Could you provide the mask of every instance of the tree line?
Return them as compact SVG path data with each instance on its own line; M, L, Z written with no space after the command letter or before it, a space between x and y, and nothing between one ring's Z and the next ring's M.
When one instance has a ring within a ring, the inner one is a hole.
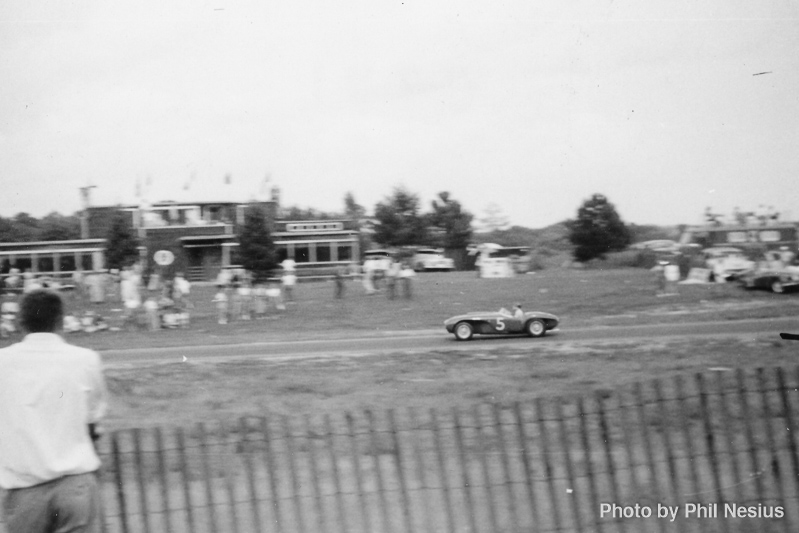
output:
M334 213L292 206L281 210L281 217L294 220L346 218L371 227L371 232L361 231L362 249L367 248L366 238L384 247L431 246L463 251L473 241L475 217L447 191L440 192L425 211L419 196L404 187L395 187L391 193L375 205L372 217L367 217L367 209L357 203L351 191L345 194L342 212ZM583 262L604 257L607 253L622 250L632 243L636 227L623 222L615 207L604 195L594 194L582 203L575 218L564 222L575 261ZM38 219L24 212L9 218L0 217L0 242L23 242L80 239L80 219L78 215L62 215L54 212ZM276 252L269 230L268 217L262 209L253 204L246 210L244 224L238 236L243 266L254 272L266 273L276 267ZM120 214L111 225L108 234L107 262L110 268L118 268L138 258L137 239L125 217ZM479 221L483 228L497 234L510 232L519 235L520 227L509 225L498 206L491 204L486 210L486 216ZM531 243L515 243L522 246Z

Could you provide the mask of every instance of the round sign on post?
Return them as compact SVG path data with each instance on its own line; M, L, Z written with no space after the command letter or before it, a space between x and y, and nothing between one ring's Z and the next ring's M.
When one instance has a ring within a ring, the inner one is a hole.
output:
M161 266L167 266L173 263L175 258L173 253L168 250L160 250L155 252L153 258L156 263Z

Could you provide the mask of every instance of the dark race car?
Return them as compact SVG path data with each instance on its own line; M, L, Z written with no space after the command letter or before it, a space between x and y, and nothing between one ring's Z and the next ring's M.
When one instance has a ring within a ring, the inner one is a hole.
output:
M474 334L526 334L532 337L541 337L558 326L560 320L557 316L547 313L535 311L531 312L525 312L522 318L517 318L510 314L501 311L497 312L476 312L455 316L445 321L445 326L447 331L454 334L456 339L464 341L471 339Z

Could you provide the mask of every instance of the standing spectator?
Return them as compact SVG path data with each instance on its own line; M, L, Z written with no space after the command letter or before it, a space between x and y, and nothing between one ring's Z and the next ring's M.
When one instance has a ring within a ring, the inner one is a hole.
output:
M184 276L182 272L178 272L175 276L173 283L173 299L178 303L179 301L181 305L186 305L188 304L187 300L190 294L191 284Z
M273 280L269 280L267 284L266 293L270 306L274 308L274 310L279 311L285 310L285 305L283 301L281 287Z
M282 278L282 282L285 295L286 301L290 302L294 302L294 288L297 282L297 277L293 270L291 271L287 271L283 274Z
M669 263L666 261L659 261L650 271L652 271L655 288L655 292L656 296L661 296L665 295L665 275L664 273L665 269L665 265Z
M75 270L72 274L72 282L74 286L77 295L79 299L83 300L85 296L85 292L83 272L79 270Z
M296 263L293 259L289 258L287 258L281 262L281 266L285 272L294 272L296 269Z
M387 270L385 279L386 283L387 295L389 299L393 300L396 295L396 287L399 280L402 268L400 263L392 260Z
M336 269L334 276L335 290L335 299L343 299L345 291L345 287L346 271L344 267L340 267Z
M369 258L364 262L363 267L363 277L362 281L367 295L373 295L376 291L374 284L374 279L375 265L373 259Z
M120 296L123 302L125 312L124 323L135 323L141 304L140 286L139 288L140 279L134 271L129 270L125 270L121 273L120 292Z
M148 329L151 331L156 331L160 329L161 325L161 319L159 315L159 303L155 295L150 295L146 300L143 305L147 320Z
M104 275L100 273L94 273L88 277L87 282L89 286L89 291L90 301L95 304L103 303L105 299Z
M22 289L23 293L27 293L41 288L37 283L35 275L27 268L22 275Z
M228 324L228 297L224 287L220 285L216 294L212 301L215 305L217 310L218 322L220 324Z
M190 282L186 280L182 272L178 272L174 278L173 287L173 298L177 310L180 315L180 320L181 326L188 326L190 319L190 311L193 306L189 298L191 286Z
M678 294L677 289L677 283L680 279L680 273L679 266L669 261L664 267L665 288L666 294L673 295Z
M263 283L257 283L253 289L254 309L254 316L258 319L262 319L266 317L266 313L268 302L268 297L267 290Z
M217 286L226 287L230 284L231 280L231 274L229 270L223 268L219 272L217 276L216 283Z
M59 295L51 291L39 290L28 293L23 299L20 308L20 325L28 333L23 341L0 351L3 369L0 373L0 426L3 432L0 441L0 488L4 489L3 503L7 533L19 533L99 531L99 491L96 473L101 463L92 442L98 437L97 425L107 410L106 392L99 355L93 351L69 345L57 333L64 317L63 303Z
M403 262L399 275L399 277L402 281L404 297L407 299L412 299L412 280L415 275L415 272L407 262Z
M239 288L237 289L240 309L240 319L245 320L250 320L252 311L252 300L253 296L251 284L248 275L243 275Z
M17 329L17 319L19 311L19 304L16 300L16 295L13 293L8 293L3 296L3 301L0 305L0 337L4 338L8 338L12 333L16 333Z
M19 269L15 268L11 268L6 279L6 285L5 283L7 289L17 289L20 285L20 273Z

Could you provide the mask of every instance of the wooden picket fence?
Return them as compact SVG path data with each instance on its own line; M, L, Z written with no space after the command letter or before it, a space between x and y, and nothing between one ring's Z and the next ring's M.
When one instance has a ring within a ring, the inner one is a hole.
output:
M572 398L539 399L529 404L482 404L451 410L402 409L335 416L246 418L184 428L120 431L107 436L103 445L104 469L102 473L104 529L108 533L259 532L293 533L572 532L796 532L799 528L799 459L795 431L799 426L799 369L770 368L753 371L722 371L652 381ZM684 517L689 504L701 505L707 516L715 503L718 517ZM724 517L733 503L762 516L742 518ZM678 508L676 520L656 516L660 505ZM783 509L783 518L768 518L777 506ZM639 515L650 509L653 516L634 518L636 504ZM603 511L616 504L616 516Z

